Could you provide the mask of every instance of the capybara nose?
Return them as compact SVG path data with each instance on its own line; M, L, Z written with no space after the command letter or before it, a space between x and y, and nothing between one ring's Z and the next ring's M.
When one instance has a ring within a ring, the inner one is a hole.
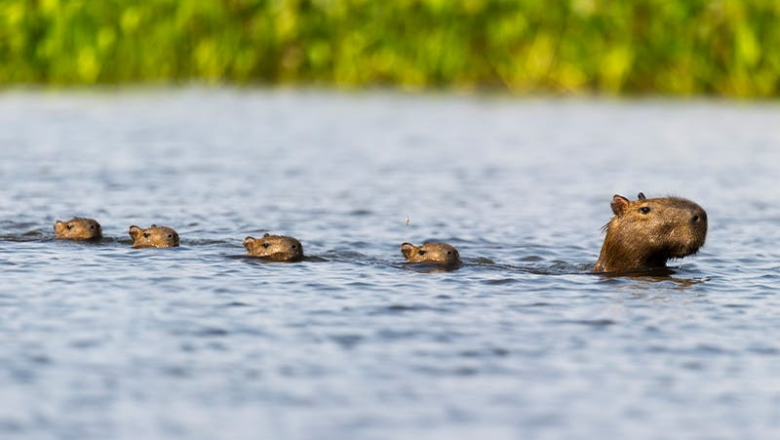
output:
M707 221L707 216L706 212L702 209L700 209L695 211L691 219L694 224L701 222L706 223Z

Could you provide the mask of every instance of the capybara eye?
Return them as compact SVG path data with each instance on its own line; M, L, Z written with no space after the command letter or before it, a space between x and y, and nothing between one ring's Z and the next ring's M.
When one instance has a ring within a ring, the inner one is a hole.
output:
M72 224L67 224L67 229L70 230L75 226Z
M647 213L651 212L651 208L646 206L644 207L639 208L639 212L643 214L649 214Z
M291 245L292 249L296 249L297 247L297 245L292 245L292 247Z
M427 252L424 250L418 250L418 254L421 255L423 255Z
M168 234L168 238L172 238L172 234Z
M150 237L150 233L146 232L144 234L143 232L143 236L144 238L148 238Z
M262 247L264 248L268 248L270 245L270 244L266 242L267 243L262 243Z

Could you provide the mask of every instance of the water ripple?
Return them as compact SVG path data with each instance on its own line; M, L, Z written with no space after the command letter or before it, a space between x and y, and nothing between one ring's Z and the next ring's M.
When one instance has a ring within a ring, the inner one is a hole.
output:
M0 402L0 437L17 439L208 438L468 439L665 438L670 431L687 438L762 438L777 431L776 377L780 265L776 164L780 162L777 106L704 102L507 99L474 95L347 94L316 91L185 88L128 92L5 92L0 94L2 207L0 222ZM706 246L694 257L673 261L667 271L593 276L613 193L675 194L700 201L712 219ZM242 238L267 232L296 236L308 255L301 263L271 263L245 255ZM403 263L401 242L446 241L458 247L464 265L455 271ZM53 240L53 221L75 214L99 219L106 238L94 244ZM129 224L175 226L182 239L178 249L130 249Z

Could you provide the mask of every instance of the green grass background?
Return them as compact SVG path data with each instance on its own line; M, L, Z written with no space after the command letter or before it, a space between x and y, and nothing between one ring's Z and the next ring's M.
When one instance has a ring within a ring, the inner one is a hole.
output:
M407 88L496 89L520 93L577 93L685 95L704 94L737 97L776 97L780 89L780 0L200 0L0 0L0 86L26 85L76 85L200 81L209 83L322 85L349 88L384 86Z

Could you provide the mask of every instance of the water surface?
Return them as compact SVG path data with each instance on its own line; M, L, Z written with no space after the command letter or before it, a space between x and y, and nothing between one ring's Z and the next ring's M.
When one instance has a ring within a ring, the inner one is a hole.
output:
M780 207L780 105L705 101L511 100L498 97L189 88L173 90L43 92L11 91L0 94L0 369L0 436L4 439L404 439L668 439L768 439L780 432L780 301L777 297ZM678 195L698 201L709 213L709 240L697 256L672 262L672 275L606 278L586 273L596 260L613 193L635 198L640 190L648 196ZM298 264L270 264L243 257L242 239L268 232L297 236L311 259ZM442 240L457 246L465 263L458 271L429 271L402 265L400 243ZM79 214L100 220L107 239L95 244L53 241L53 223ZM177 249L131 250L127 228L154 223L176 228L183 244Z

